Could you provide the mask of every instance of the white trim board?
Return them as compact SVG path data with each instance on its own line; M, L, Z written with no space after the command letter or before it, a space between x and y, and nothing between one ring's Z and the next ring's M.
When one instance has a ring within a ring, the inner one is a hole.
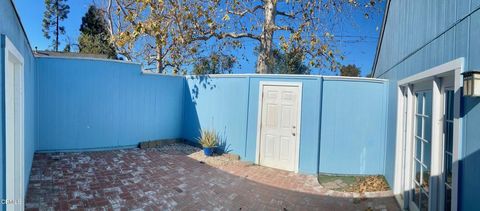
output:
M5 36L5 69L4 73L5 89L5 128L6 174L6 190L7 210L24 210L25 194L25 176L24 171L25 167L24 140L24 58L11 41Z
M411 188L410 182L412 174L411 169L412 159L410 155L413 153L411 140L414 132L414 127L412 115L415 109L414 100L405 100L414 98L414 93L413 86L421 84L430 83L433 94L432 105L436 105L432 112L432 143L437 140L441 139L440 134L442 128L438 125L440 120L444 120L439 116L443 105L443 90L452 85L452 82L444 81L440 79L444 78L453 77L454 103L454 133L453 138L454 142L453 151L453 172L452 206L456 211L458 200L458 162L460 157L462 124L460 113L461 89L463 82L461 74L464 68L464 59L460 58L435 67L398 81L397 110L397 127L394 187L393 190L396 195L400 195ZM434 161L432 164L432 176L441 176L440 161ZM432 146L432 153L441 150L442 145L437 143ZM430 207L433 208L442 202L434 198ZM406 204L401 197L396 197L402 207ZM436 156L431 159L438 159Z
M293 82L271 81L260 81L259 86L258 106L257 123L256 147L255 160L255 164L260 164L260 152L261 130L262 119L263 91L263 86L288 86L299 87L298 114L298 120L297 133L296 138L297 136L297 142L295 160L295 173L299 172L300 151L301 131L301 122L302 100L303 100L302 96L303 90L302 86L303 86L301 82Z

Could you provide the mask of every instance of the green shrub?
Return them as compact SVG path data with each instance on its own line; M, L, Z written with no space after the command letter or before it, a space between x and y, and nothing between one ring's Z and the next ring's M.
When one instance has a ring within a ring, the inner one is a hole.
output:
M212 147L216 147L218 143L218 137L214 130L200 130L201 136L198 140L202 147L207 148Z

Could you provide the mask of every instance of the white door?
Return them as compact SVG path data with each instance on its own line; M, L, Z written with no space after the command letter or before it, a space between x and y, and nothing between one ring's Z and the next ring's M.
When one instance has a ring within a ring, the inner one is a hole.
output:
M264 84L260 86L262 91L261 106L260 146L259 155L259 161L260 165L291 171L297 171L299 140L299 133L300 105L301 89L300 85L272 85Z
M24 84L23 63L23 59L10 42L7 40L6 51L5 86L5 98L6 132L6 188L7 210L23 210L24 206L24 137Z

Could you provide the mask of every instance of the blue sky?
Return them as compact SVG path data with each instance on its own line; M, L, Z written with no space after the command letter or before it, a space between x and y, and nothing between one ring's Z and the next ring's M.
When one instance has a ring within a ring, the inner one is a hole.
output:
M374 56L381 25L383 14L377 14L371 15L369 19L363 18L363 14L352 14L356 21L355 26L350 23L340 26L341 30L335 34L337 37L344 36L346 38L337 38L344 41L339 43L340 49L346 57L342 64L354 64L360 67L363 75L368 74L372 67ZM39 50L47 49L52 42L43 37L42 28L42 20L44 9L44 0L14 0L16 6L30 42L33 48L38 47ZM71 7L68 19L64 23L67 34L61 38L62 47L58 48L62 50L67 36L72 42L76 42L79 32L79 28L81 23L81 19L87 10L89 5L93 3L93 0L71 0L67 2ZM239 54L245 55L246 59L239 60L240 66L236 67L234 73L253 73L256 59L253 53L249 53L257 43L255 42L245 42L245 52L239 52ZM328 71L323 71L315 70L311 73L316 74L320 73L327 75L331 75L335 74ZM383 4L379 6L383 9Z

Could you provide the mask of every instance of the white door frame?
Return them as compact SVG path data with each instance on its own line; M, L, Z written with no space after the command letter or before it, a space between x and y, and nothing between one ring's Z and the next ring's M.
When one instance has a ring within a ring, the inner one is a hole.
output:
M257 131L256 150L256 154L255 163L260 164L261 129L262 119L263 94L263 90L264 86L279 86L298 87L299 91L298 100L298 121L296 134L296 138L295 161L294 173L298 173L300 156L299 148L300 150L301 125L302 93L303 91L301 82L293 82L271 81L260 81L259 86L258 112L257 119Z
M412 188L411 180L412 172L412 142L414 133L413 122L413 118L409 117L413 114L415 107L414 100L404 101L407 99L413 99L414 95L413 85L421 82L428 81L432 81L432 105L437 105L432 107L432 157L431 176L441 177L441 160L435 156L433 152L438 152L442 150L443 139L441 139L443 120L442 114L443 102L443 90L445 87L441 79L443 76L454 75L454 124L453 163L454 163L452 172L453 176L452 180L452 206L456 211L458 200L458 163L460 155L462 132L462 119L460 115L461 87L463 84L461 74L464 68L464 58L460 58L449 62L414 75L399 81L397 89L398 93L397 98L397 126L394 189L394 193L403 209L406 204L404 200L410 201L410 197L403 198L399 196ZM435 196L431 198L429 208L433 210L441 202L437 202L441 197ZM439 188L438 187L429 186L435 190Z
M5 67L4 76L5 82L4 86L5 90L5 130L6 138L5 142L6 160L6 188L7 210L24 210L24 204L25 195L24 174L25 163L24 150L24 67L24 58L9 39L5 35ZM18 101L11 101L16 98ZM13 77L14 81L11 80Z

